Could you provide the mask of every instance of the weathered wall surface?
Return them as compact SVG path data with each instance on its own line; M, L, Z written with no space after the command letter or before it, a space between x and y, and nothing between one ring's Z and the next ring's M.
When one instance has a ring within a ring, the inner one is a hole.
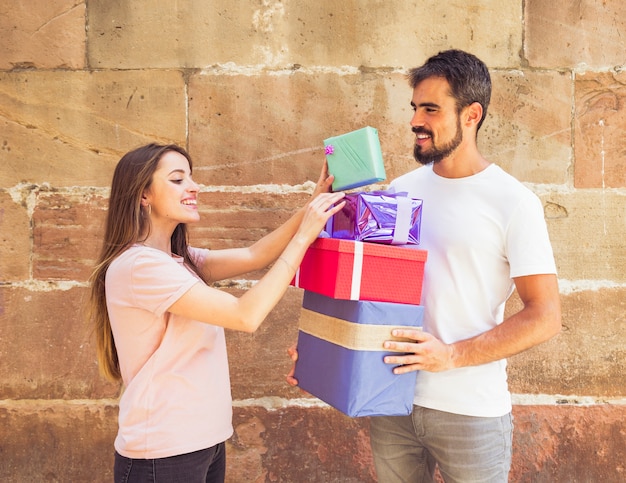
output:
M97 372L93 339L82 315L88 277L99 247L108 187L115 163L124 152L151 140L186 145L195 159L195 179L202 184L202 221L191 233L195 244L214 248L240 246L258 238L279 224L306 199L323 161L322 139L367 125L378 127L389 179L412 169L409 92L403 73L443 48L461 48L479 55L490 67L494 82L493 102L479 138L484 154L537 191L543 201L560 274L564 331L557 338L509 361L516 427L512 482L617 482L626 479L626 346L626 86L626 4L620 0L472 0L465 2L419 0L314 2L244 0L240 1L74 0L15 2L0 3L0 475L1 481L110 481L119 388L104 381ZM237 432L229 443L228 481L264 481L375 482L368 440L368 420L351 420L284 384L290 365L285 350L296 338L301 292L292 288L256 335L228 333ZM224 286L225 290L240 294L260 273ZM520 304L513 296L508 311Z

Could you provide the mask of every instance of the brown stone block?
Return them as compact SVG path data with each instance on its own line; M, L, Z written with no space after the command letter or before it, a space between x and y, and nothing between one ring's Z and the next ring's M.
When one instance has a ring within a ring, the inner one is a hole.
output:
M0 401L0 423L3 429L3 435L0 450L2 461L0 465L0 480L7 482L86 482L101 483L113 481L113 442L117 429L117 407L104 403L81 401Z
M30 222L25 198L21 203L16 203L8 193L0 191L0 283L4 282L24 280L30 278L30 251L31 245Z
M575 150L574 183L576 188L626 188L626 141L622 133L626 130L626 110L623 106L626 101L626 73L591 73L578 75L576 79Z
M478 135L480 147L486 157L520 180L535 183L568 184L568 170L572 155L571 126L572 83L569 75L557 72L542 72L522 71L504 72L496 71L492 73L493 90L492 98L487 117Z
M376 481L369 441L369 422L367 418L349 418L334 409L326 408L303 408L293 407L272 411L251 407L234 409L234 423L235 433L227 448L227 474L226 479L227 483L276 481L291 482L363 483Z
M227 330L226 336L231 374L232 395L235 400L273 396L286 398L307 397L303 392L288 385L285 379L293 364L286 350L297 342L298 328L303 290L291 287L282 299L255 333L251 334ZM228 290L235 295L240 297L244 291L238 290Z
M283 56L305 66L314 65L385 67L409 68L419 64L443 49L458 48L471 51L493 66L510 67L519 66L519 53L521 48L522 28L519 20L522 14L521 4L512 0L497 2L465 2L452 10L447 2L431 2L426 6L409 2L394 2L392 9L386 3L369 2L366 8L356 9L352 4L340 2L293 2L286 10L284 26L275 17L269 26L273 35L275 27L284 34L289 51ZM273 52L279 51L270 44L268 51ZM493 28L494 18L498 23L498 29Z
M195 160L194 176L197 181L209 185L251 185L265 183L281 183L296 184L317 180L324 160L323 140L328 137L370 125L378 129L388 180L416 166L412 159L412 139L409 123L411 117L410 104L411 91L403 74L380 75L362 74L340 76L335 74L307 74L297 72L289 76L229 76L195 75L190 78L189 126L189 147Z
M159 3L154 0L90 4L88 11L88 56L90 66L98 68L203 68L220 64L237 70L241 66L259 66L263 68L291 68L295 66L331 66L406 67L415 65L440 50L453 47L473 50L493 65L511 67L519 66L519 53L522 47L521 2L510 0L490 3L487 8L482 2L469 2L451 10L446 3L432 3L426 8L418 8L411 2L395 2L393 8L384 3L369 2L366 8L355 9L353 4L338 2L269 2L217 0L208 4L191 0L178 1L174 4ZM497 19L498 29L493 28L493 19Z
M33 218L34 247L33 276L38 279L75 280L86 281L91 273L102 245L108 199L88 189L67 192L43 191L38 192ZM216 249L249 246L282 224L304 204L310 196L307 191L287 193L260 192L250 193L228 192L206 192L200 194L200 204L201 222L189 226L191 244L199 247ZM255 272L251 276L256 279L263 272Z
M316 181L323 158L323 138L369 125L378 129L388 180L417 167L412 158L412 137L409 124L411 91L404 76L399 74L376 75L368 74L341 76L334 74L305 75L297 72L290 76L221 76L195 75L190 79L190 149L196 160L195 178L205 184L303 183L306 179ZM563 73L497 72L493 72L494 92L488 118L479 135L480 147L489 158L524 182L567 184L572 154L571 123L572 82L570 78Z
M626 474L626 432L624 428L625 406L600 405L588 407L566 406L515 406L513 412L514 418L513 458L509 481L521 483L594 482L618 483L624 481Z
M87 281L95 265L102 243L105 227L105 219L108 200L97 194L87 190L62 193L52 191L39 193L33 216L33 278L44 280L70 280Z
M624 64L624 52L626 48L626 3L619 1L608 1L584 0L573 2L564 0L557 2L534 1L525 2L525 55L532 67L572 69L576 68L603 69Z
M201 218L198 223L189 226L190 236L190 242L195 246L216 249L242 247L249 246L278 227L286 221L301 207L306 203L310 196L309 192L257 192L251 193L227 191L229 192L207 192L199 194L199 209Z
M220 0L209 3L186 0L169 3L164 3L157 0L141 0L130 2L103 3L97 2L90 4L87 13L88 29L88 57L90 66L97 68L130 69L139 68L204 67L215 63L230 62L236 59L239 64L258 64L258 57L254 54L260 50L262 42L256 34L252 22L257 2L232 2L228 0Z
M2 114L0 129L0 165L3 187L23 182L39 184L47 183L53 186L108 186L116 163L123 153L140 145L155 141L186 143L186 106L185 83L181 72L163 71L157 75L149 71L130 71L86 72L50 71L36 72L20 72L0 73L0 110Z
M62 290L40 283L32 289L0 287L0 339L2 343L0 351L0 399L76 399L96 397L114 397L117 393L117 386L106 382L99 374L96 362L95 337L86 319L85 303L88 299L88 290L84 288Z
M562 332L554 338L547 342L509 359L510 388L513 393L552 394L605 397L626 397L626 349L624 342L626 334L626 289L616 288L575 292L568 295L562 295ZM518 297L513 297L507 307L507 313L511 313L522 308Z
M626 209L626 196L614 190L601 191L595 190L563 192L554 192L541 194L546 218L560 278L568 280L610 280L617 283L626 283L626 251L624 247L624 229L623 214Z
M53 2L4 2L0 7L0 36L3 46L0 50L0 69L25 68L39 68L43 69L60 68L80 69L84 67L86 34L85 29L85 2L76 2L72 0L60 0Z
M303 409L295 407L273 411L251 408L235 408L234 417L235 434L228 444L227 482L252 481L316 481L333 483L377 481L371 455L368 418L348 418L334 409ZM513 454L510 481L521 482L545 483L573 481L588 482L604 481L614 483L622 481L624 475L625 437L622 422L626 411L624 406L606 406L590 407L554 406L514 406L514 421Z
M227 482L308 481L335 483L363 483L376 481L369 441L369 418L349 418L331 408L300 408L295 406L274 410L249 406L235 407L233 421L235 433L227 443ZM3 481L88 481L97 483L111 481L113 460L113 442L117 429L117 407L106 402L66 401L5 401L0 404L0 420L7 431L0 448L3 456L0 477ZM514 406L513 456L510 481L539 483L604 481L610 483L623 482L625 453L623 421L626 416L624 406Z

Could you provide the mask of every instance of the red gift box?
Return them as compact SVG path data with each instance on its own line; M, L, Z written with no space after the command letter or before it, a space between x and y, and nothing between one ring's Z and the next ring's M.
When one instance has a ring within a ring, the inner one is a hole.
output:
M420 305L424 265L427 258L427 251L406 246L395 246L331 238L318 238L308 249L291 285L333 298L347 300L362 300Z

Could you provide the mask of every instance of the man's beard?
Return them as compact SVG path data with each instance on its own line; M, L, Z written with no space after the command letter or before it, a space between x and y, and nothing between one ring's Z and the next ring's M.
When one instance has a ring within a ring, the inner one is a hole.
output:
M461 144L463 136L460 123L460 118L457 118L457 126L455 136L447 143L440 147L435 146L432 132L423 128L415 127L411 130L416 134L421 133L430 135L432 147L427 152L423 152L422 147L416 144L414 146L414 157L416 161L423 165L434 164L438 163L445 158L452 154L458 147Z

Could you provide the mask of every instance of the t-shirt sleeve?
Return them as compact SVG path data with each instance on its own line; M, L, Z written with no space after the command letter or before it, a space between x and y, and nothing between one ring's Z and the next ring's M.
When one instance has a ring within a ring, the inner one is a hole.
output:
M535 194L528 194L519 204L506 230L506 239L507 255L510 267L510 276L513 278L521 276L556 273L556 267L543 210L541 202Z
M175 302L193 286L202 281L181 263L164 253L162 254L155 250L143 252L137 256L133 262L130 274L133 300L136 306L154 313L159 316L166 312Z
M196 265L198 267L202 267L209 253L209 249L198 248L189 246L188 251L190 257Z

